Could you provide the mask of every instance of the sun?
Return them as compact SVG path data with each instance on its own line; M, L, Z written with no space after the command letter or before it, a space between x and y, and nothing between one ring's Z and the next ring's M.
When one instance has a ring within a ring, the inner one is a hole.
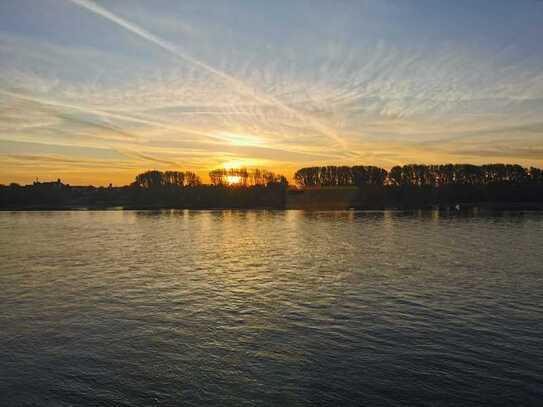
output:
M235 185L240 183L241 181L241 177L239 176L231 175L224 177L226 178L226 182L230 185Z

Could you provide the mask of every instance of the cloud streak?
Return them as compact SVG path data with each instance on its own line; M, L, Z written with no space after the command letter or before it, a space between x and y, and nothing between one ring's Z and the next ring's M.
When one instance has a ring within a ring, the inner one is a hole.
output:
M260 103L274 106L281 110L290 114L302 121L308 123L320 132L334 140L342 147L346 147L345 141L337 135L335 131L311 117L283 103L274 97L260 94L241 81L224 72L181 51L172 44L140 27L118 16L104 8L89 0L69 0L72 2L108 20L156 45L175 56L205 70L221 79L230 86L236 92L249 97Z
M386 167L407 162L473 161L478 163L505 159L527 165L543 165L539 152L543 146L543 45L533 40L543 29L528 3L509 6L507 15L514 16L515 37L506 36L497 12L488 18L476 5L466 21L454 3L445 5L407 6L388 0L377 2L344 2L339 5L232 1L227 7L195 1L150 3L142 0L109 3L86 0L42 1L31 14L16 1L0 4L0 103L0 182L33 179L31 160L15 159L13 154L45 157L33 162L54 179L59 171L65 174L87 171L91 162L103 160L111 165L109 174L99 166L100 182L122 182L107 177L121 172L124 183L129 169L176 168L196 170L204 176L210 168L232 162L266 166L289 176L299 166L327 164L374 164ZM446 13L455 24L431 16ZM485 30L466 22L484 22ZM21 144L15 152L7 141Z

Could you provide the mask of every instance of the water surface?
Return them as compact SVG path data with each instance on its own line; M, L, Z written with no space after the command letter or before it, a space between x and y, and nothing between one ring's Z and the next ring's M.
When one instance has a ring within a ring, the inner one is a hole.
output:
M176 405L221 406L406 405L538 405L543 395L543 212L452 215L434 212L170 211L154 212L100 211L92 212L0 212L0 406L171 406Z

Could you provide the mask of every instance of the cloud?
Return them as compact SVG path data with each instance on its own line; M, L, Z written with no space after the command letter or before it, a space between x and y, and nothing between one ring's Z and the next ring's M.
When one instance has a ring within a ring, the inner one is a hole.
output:
M543 148L513 148L509 147L500 148L480 149L482 148L471 149L463 148L455 151L455 154L459 156L470 157L480 157L485 158L487 157L509 159L507 160L516 159L528 159L540 161L543 161Z
M518 153L516 159L529 164L541 163L543 99L543 57L538 44L528 41L523 30L507 41L479 36L476 26L468 42L458 36L446 38L430 18L425 27L408 27L412 10L390 2L344 3L332 6L295 3L288 9L260 3L205 8L197 2L162 2L159 10L145 2L116 3L106 7L87 0L72 0L78 8L57 2L30 25L23 11L15 16L17 27L0 17L6 29L0 33L0 139L24 142L38 142L43 150L17 151L21 154L66 158L64 170L79 169L67 147L87 149L81 160L103 159L113 154L120 158L118 165L111 159L111 172L126 170L125 165L170 167L174 166L206 172L208 168L227 161L264 162L271 167L291 169L311 164L375 164L387 167L404 162L499 159L500 155ZM7 146L0 142L0 160L7 160ZM19 160L17 172L12 166L7 174L22 173L23 160ZM80 26L77 32L68 31L76 21Z
M118 16L113 13L89 0L69 0L74 3L93 12L98 15L109 20L148 41L156 45L175 56L192 64L216 76L232 87L234 91L243 95L247 96L264 105L270 104L292 115L300 120L307 122L317 130L330 137L345 148L345 142L338 136L334 130L316 120L309 115L307 115L285 104L272 96L261 94L238 79L233 77L225 72L210 65L188 54L181 51L173 44Z
M136 157L144 160L149 161L154 163L163 164L174 167L179 167L179 163L178 163L174 161L155 157L151 156L147 154L143 154L138 152L127 150L123 150L119 149L116 151L118 151L122 154L130 158Z

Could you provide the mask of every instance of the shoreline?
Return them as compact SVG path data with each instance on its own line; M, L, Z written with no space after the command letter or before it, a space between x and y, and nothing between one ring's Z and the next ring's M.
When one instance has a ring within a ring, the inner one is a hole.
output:
M394 211L403 212L420 211L431 212L438 211L454 213L461 213L477 211L543 211L543 202L509 202L493 202L491 203L470 203L460 204L460 208L456 209L454 205L411 207L400 207L368 208L360 207L338 208L337 207L303 208L251 207L201 207L197 208L191 207L157 206L62 206L10 207L6 207L0 208L0 212L20 212L59 211L74 212L97 211L150 211L173 210L208 211L214 211L235 210L242 211L251 210L274 211L304 211L308 212L333 211L352 211L377 212Z

